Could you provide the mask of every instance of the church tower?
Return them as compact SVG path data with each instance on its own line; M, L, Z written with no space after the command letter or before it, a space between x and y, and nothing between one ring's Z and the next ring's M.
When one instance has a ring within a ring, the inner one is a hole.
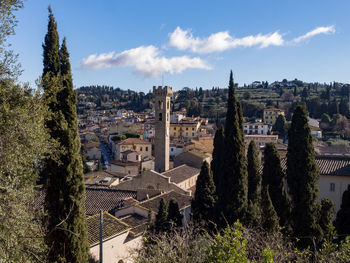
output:
M160 86L158 87L154 86L153 88L155 111L155 147L154 151L155 155L155 171L161 173L165 171L169 170L169 153L170 131L169 133L170 125L170 98L173 94L172 92L172 88L167 86L164 87Z

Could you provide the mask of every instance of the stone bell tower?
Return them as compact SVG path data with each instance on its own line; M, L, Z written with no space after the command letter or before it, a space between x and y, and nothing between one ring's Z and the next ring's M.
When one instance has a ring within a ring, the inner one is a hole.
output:
M167 86L164 87L160 86L158 87L154 86L153 88L155 111L155 147L154 151L155 155L155 171L161 173L165 171L169 170L169 157L170 125L170 98L173 94L172 92L172 88Z

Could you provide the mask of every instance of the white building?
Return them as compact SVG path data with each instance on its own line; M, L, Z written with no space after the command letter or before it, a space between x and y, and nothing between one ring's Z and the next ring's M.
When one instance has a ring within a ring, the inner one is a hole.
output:
M270 130L271 132L271 125L266 124L261 122L252 122L248 123L244 123L244 133L248 135L255 134L263 135L267 135Z

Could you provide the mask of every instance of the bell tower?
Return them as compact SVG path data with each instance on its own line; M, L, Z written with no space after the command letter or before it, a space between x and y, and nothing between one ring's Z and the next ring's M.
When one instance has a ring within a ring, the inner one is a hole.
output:
M155 171L161 173L165 171L169 170L169 158L170 126L170 97L173 95L172 88L167 86L154 86L153 88L155 111L155 147L154 151L155 155Z

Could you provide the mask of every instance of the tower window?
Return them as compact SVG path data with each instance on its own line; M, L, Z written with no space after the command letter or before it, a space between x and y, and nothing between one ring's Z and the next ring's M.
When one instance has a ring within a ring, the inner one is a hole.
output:
M159 113L159 121L162 121L162 113Z
M158 104L159 108L160 109L162 110L163 108L163 101L160 101L158 102L159 106Z
M330 190L331 192L335 192L335 183L330 183Z
M170 102L168 100L167 105L167 109L170 109Z

